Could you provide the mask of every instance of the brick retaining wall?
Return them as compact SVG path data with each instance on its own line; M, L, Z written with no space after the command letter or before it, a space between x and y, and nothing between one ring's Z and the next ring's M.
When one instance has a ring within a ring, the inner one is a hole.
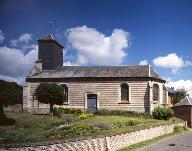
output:
M16 150L14 151L31 150L36 151L43 150L50 151L55 150L74 151L105 151L109 150L110 151L114 151L130 145L133 144L150 139L154 138L155 137L173 132L174 128L174 126L181 126L185 125L184 121L183 123L161 126L156 127L137 131L118 135L109 136L91 139L84 140L71 142L66 142L49 145L33 145L20 148L6 148L6 150ZM0 151L5 151L5 147L4 149L0 149Z

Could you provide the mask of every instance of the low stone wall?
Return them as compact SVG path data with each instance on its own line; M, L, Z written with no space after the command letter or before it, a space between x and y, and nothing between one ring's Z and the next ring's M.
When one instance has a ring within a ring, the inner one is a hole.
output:
M22 110L22 104L16 104L8 107L4 107L4 111L7 112L21 112Z
M44 150L50 151L55 150L76 151L108 151L106 150L113 151L126 147L132 144L134 144L143 141L154 138L155 137L173 132L174 128L174 126L181 126L185 125L184 121L183 123L161 126L156 127L137 131L129 133L120 134L120 135L109 136L91 139L83 140L79 141L67 142L58 143L46 145L45 144L33 145L20 148L5 148L2 150L13 150L18 151L27 150L31 150L35 151Z

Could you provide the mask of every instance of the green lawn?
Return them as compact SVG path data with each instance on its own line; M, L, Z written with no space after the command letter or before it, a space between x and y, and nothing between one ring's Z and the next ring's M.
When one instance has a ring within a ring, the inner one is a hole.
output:
M78 118L78 115L68 114L64 114L60 117L51 117L48 115L33 115L29 113L6 113L8 117L13 118L16 120L15 128L5 131L0 129L0 144L16 143L20 143L39 142L52 140L63 139L83 138L91 136L92 137L100 135L109 135L127 132L134 131L140 129L148 128L152 126L164 125L173 123L173 120L166 121L162 120L158 120L142 118L137 118L122 116L95 116L91 118L82 120ZM65 124L67 122L65 121L71 122L73 126L71 127ZM65 125L65 126L61 128L58 126Z

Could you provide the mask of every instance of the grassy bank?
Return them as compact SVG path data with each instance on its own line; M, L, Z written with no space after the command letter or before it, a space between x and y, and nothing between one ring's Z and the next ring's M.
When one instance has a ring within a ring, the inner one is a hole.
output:
M135 131L141 129L157 126L161 125L170 124L177 121L176 119L172 119L167 121L163 120L158 120L147 118L130 117L124 116L106 116L96 115L91 118L85 119L79 119L79 115L73 114L62 114L62 116L56 117L51 117L48 115L33 115L29 113L7 113L7 116L16 120L16 124L13 128L5 130L0 128L0 144L18 143L22 143L41 142L62 139L69 139L91 137L106 135L110 135L128 132Z

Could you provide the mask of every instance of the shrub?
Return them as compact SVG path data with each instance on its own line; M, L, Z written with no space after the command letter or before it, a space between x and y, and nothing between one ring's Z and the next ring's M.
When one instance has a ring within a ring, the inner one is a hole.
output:
M0 118L0 125L14 125L16 122L16 120L11 118L9 118L5 116L3 117L5 118Z
M57 129L52 129L46 133L45 132L45 137L58 138L66 138L79 136L83 136L89 134L96 133L96 132L101 130L97 128L90 125L88 125L81 123L73 123L75 124L67 125L63 125L61 128Z
M118 115L123 116L135 117L146 118L151 118L151 115L148 113L141 112L129 111L118 110L114 110L100 109L102 110L97 110L95 114L98 115L108 115L112 116L110 115L120 116Z
M157 109L156 107L152 113L153 118L156 119L163 120L167 120L172 117L173 117L174 114L172 109L171 108L163 107L157 107Z
M135 126L141 123L135 120L131 120L125 123L126 126Z
M64 121L53 121L48 124L44 126L42 126L43 129L48 130L54 128L55 126L59 126L65 124Z
M119 121L117 122L112 124L111 127L114 128L119 128L123 127L123 124Z
M71 117L65 117L64 120L65 125L66 124L70 124L73 123L73 118Z
M98 123L94 123L90 126L101 128L99 129L104 130L110 129L108 128L110 127L108 123L103 122L99 122Z
M179 133L184 132L189 130L190 129L186 126L175 126L174 128L174 132Z
M50 104L50 115L53 115L53 107L56 103L56 105L61 105L64 103L62 102L66 100L66 97L63 92L63 87L54 83L42 83L36 88L35 93L35 95L37 100L42 103L49 104Z
M69 114L80 114L83 112L79 109L67 108L61 108L63 107L56 108L56 106L53 110L53 111L55 115L60 114L64 114L62 113Z
M85 119L93 117L93 114L89 114L85 113L84 114L80 114L79 117L79 119Z

